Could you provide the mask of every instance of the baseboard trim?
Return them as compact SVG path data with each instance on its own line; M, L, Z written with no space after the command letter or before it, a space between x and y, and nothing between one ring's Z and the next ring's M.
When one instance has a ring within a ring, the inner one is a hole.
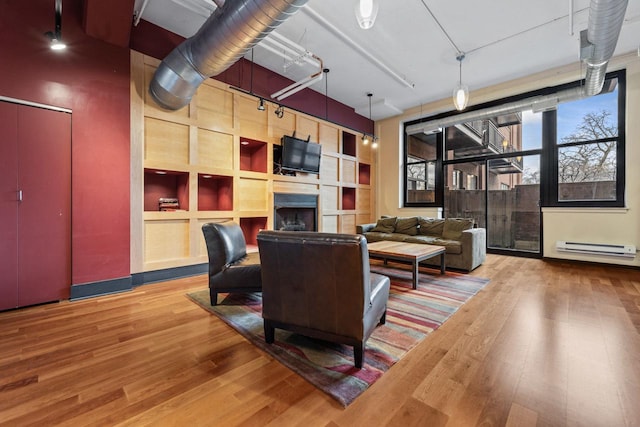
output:
M70 301L75 301L93 297L129 291L133 289L132 284L131 276L120 278L88 283L71 286Z
M150 271L132 274L132 286L135 287L148 284L192 276L203 274L208 272L208 262L200 264Z
M175 279L208 273L208 263L194 265L137 273L125 277L76 285L71 286L69 301L75 301L95 297L130 291L136 287L143 285Z

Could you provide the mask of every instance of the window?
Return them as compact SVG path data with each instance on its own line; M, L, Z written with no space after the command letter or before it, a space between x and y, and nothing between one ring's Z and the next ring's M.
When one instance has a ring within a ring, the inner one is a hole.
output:
M625 149L625 70L607 73L603 89L599 95L553 105L556 94L581 85L580 82L540 90L477 106L464 113L468 121L456 122L457 113L450 112L405 123L405 206L444 206L445 193L454 190L479 190L488 184L494 189L510 190L519 185L540 185L538 207L624 207ZM484 175L475 170L488 161L489 175ZM547 104L544 111L532 111L540 102L541 96ZM516 172L520 174L517 182L508 181L507 176ZM526 163L525 159L535 159L540 161ZM469 118L471 112L476 112L478 116Z
M621 95L619 77L607 80L605 88L600 95L558 105L556 113L556 141L553 159L556 164L554 171L553 197L550 204L565 206L584 206L623 205L623 195L620 187L624 178L621 168L625 165L623 161L618 161L619 156L624 157L623 145L620 135L622 117L618 112Z
M500 190L502 191L506 191L510 189L509 185L504 183L501 183L500 186Z
M405 160L405 205L412 206L433 205L436 199L437 185L437 157L439 136L435 134L419 134L421 135L411 136L408 141Z
M454 169L452 172L452 186L451 186L453 190L461 189L462 181L462 171L460 170Z
M478 189L477 184L478 186L478 180L476 175L468 175L467 178L466 190L476 190Z

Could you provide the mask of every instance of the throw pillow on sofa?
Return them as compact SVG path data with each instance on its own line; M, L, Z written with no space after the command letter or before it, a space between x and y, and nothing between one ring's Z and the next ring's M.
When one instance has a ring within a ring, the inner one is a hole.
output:
M414 236L418 234L418 227L417 229L418 221L418 217L398 217L395 226L395 232L397 233L409 235Z
M394 232L395 228L396 221L396 217L389 217L387 218L382 218L378 220L375 227L371 231L375 232L392 233Z
M431 236L435 236L440 237L443 233L444 224L445 220L441 219L427 218L420 218L419 223L420 226L419 231L421 235Z
M462 232L469 229L473 228L474 223L474 219L464 218L446 218L444 224L443 232L442 234L443 238L447 239L458 240L462 237Z

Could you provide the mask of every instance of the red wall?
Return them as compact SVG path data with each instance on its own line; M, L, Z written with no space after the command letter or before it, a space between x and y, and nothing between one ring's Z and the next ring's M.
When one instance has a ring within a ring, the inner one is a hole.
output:
M62 52L50 51L44 32L54 30L54 0L3 0L0 15L0 95L72 109L72 284L79 284L130 276L129 212L130 142L129 49L115 46L86 36L82 30L82 0L65 0L63 10L62 35L69 48Z

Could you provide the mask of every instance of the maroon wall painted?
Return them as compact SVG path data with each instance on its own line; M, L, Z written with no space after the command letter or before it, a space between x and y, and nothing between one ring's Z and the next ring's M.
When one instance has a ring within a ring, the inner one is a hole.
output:
M0 95L40 103L72 109L72 285L130 276L130 223L129 219L130 181L130 82L129 49L108 44L85 35L82 29L82 0L65 0L62 23L62 35L68 46L67 51L57 52L49 50L44 32L54 29L54 2L50 0L11 0L3 2L0 18Z

